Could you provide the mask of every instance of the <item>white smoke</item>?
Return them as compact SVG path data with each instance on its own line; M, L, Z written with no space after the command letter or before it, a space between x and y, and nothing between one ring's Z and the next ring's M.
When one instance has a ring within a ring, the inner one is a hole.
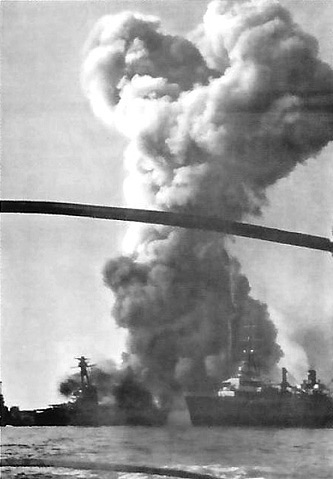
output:
M129 12L102 18L95 27L87 44L82 78L85 91L94 111L103 121L120 129L130 139L124 162L129 173L124 188L129 205L223 217L227 219L240 220L249 215L258 215L266 199L265 192L268 187L291 172L297 164L318 153L333 137L333 74L331 68L319 59L317 41L294 24L288 12L274 0L239 2L213 1L193 37L196 43L163 33L158 19ZM260 350L262 365L268 369L279 359L280 353L275 341L276 335L265 306L250 297L248 282L240 273L238 263L227 253L223 237L213 234L183 231L164 227L136 227L132 244L132 256L111 261L105 268L105 280L116 295L114 314L119 324L130 329L131 353L137 355L152 377L171 384L176 370L194 376L200 369L198 363L213 371L212 361L204 359L213 357L227 369L227 352L229 341L236 352L240 347L239 338L244 322L255 322L261 337Z

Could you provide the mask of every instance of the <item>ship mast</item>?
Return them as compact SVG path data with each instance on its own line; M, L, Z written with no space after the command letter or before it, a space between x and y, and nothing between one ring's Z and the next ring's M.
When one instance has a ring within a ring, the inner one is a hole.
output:
M258 367L255 361L254 352L254 348L253 344L254 340L253 335L253 330L255 326L252 322L250 323L242 325L244 329L248 329L247 339L243 341L247 343L243 350L243 354L245 358L244 362L243 367L241 365L242 372L251 377L252 378L258 377L259 373ZM247 370L243 370L245 364Z
M81 386L82 390L88 387L90 387L91 383L90 382L90 378L88 372L88 368L94 366L88 364L88 359L83 356L82 356L78 358L74 358L79 361L78 366L80 369L81 382Z

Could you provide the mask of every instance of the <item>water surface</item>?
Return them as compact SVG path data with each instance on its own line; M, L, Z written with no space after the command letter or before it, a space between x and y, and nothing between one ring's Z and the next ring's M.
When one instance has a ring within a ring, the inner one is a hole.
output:
M136 464L178 468L199 472L209 473L220 478L265 478L313 478L320 479L333 477L333 429L267 429L168 427L164 428L120 427L81 428L77 427L20 427L7 427L2 429L2 457L19 459L23 462L28 459L54 459L73 464L90 461L95 465L102 463ZM60 467L45 468L3 467L2 478L26 479L28 477L36 478L88 478L141 479L147 476L130 473L103 472L74 469L64 469Z

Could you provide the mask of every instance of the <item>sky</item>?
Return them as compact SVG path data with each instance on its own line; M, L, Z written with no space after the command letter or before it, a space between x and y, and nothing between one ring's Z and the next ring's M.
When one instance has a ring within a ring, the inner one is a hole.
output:
M63 201L125 206L123 190L124 171L122 157L127 141L118 132L103 125L93 115L80 85L80 70L83 46L93 25L102 15L127 10L153 14L161 18L163 28L173 34L187 35L200 21L209 2L199 0L91 1L5 1L1 3L3 19L2 32L2 172L1 195L2 199L19 199ZM119 360L126 343L126 333L117 327L111 315L112 297L103 283L102 271L106 261L120 253L127 226L123 223L87 219L6 214L1 216L1 375L6 403L24 408L39 407L61 401L57 385L72 369L76 356L86 355L95 363L111 358ZM286 352L286 360L304 353L294 336L300 324L314 325L318 332L318 348L322 348L321 335L332 336L333 301L331 291L333 282L332 259L329 254L239 238L231 241L230 248L239 259L251 285L253 296L267 303L273 320L281 330L281 343ZM332 143L315 158L300 166L268 191L268 203L261 218L252 219L259 224L329 237L332 233L333 191ZM319 40L321 58L333 66L332 38L333 4L324 0L283 0L283 4L291 10L296 21ZM324 370L332 367L332 349L327 348L326 364L313 364Z

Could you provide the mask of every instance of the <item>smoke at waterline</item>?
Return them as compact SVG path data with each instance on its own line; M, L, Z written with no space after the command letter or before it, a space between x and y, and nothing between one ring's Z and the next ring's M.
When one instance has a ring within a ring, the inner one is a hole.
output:
M295 25L289 13L276 2L263 0L238 3L213 0L191 41L164 33L158 19L129 12L102 18L95 27L87 44L82 76L84 89L96 115L112 127L117 127L130 140L124 159L128 174L124 187L128 205L217 216L238 221L249 215L259 215L266 200L266 189L292 171L296 165L315 155L332 139L333 73L329 66L318 59L318 42ZM263 304L251 298L248 281L241 273L237 260L228 254L223 236L209 233L185 231L167 227L130 228L132 254L109 261L104 270L105 281L116 297L113 314L118 324L129 330L129 350L136 366L154 390L162 392L177 389L179 382L190 388L206 387L215 376L230 373L238 360L244 334L244 324L255 323L260 366L268 371L279 359L282 353L276 342L276 331Z

